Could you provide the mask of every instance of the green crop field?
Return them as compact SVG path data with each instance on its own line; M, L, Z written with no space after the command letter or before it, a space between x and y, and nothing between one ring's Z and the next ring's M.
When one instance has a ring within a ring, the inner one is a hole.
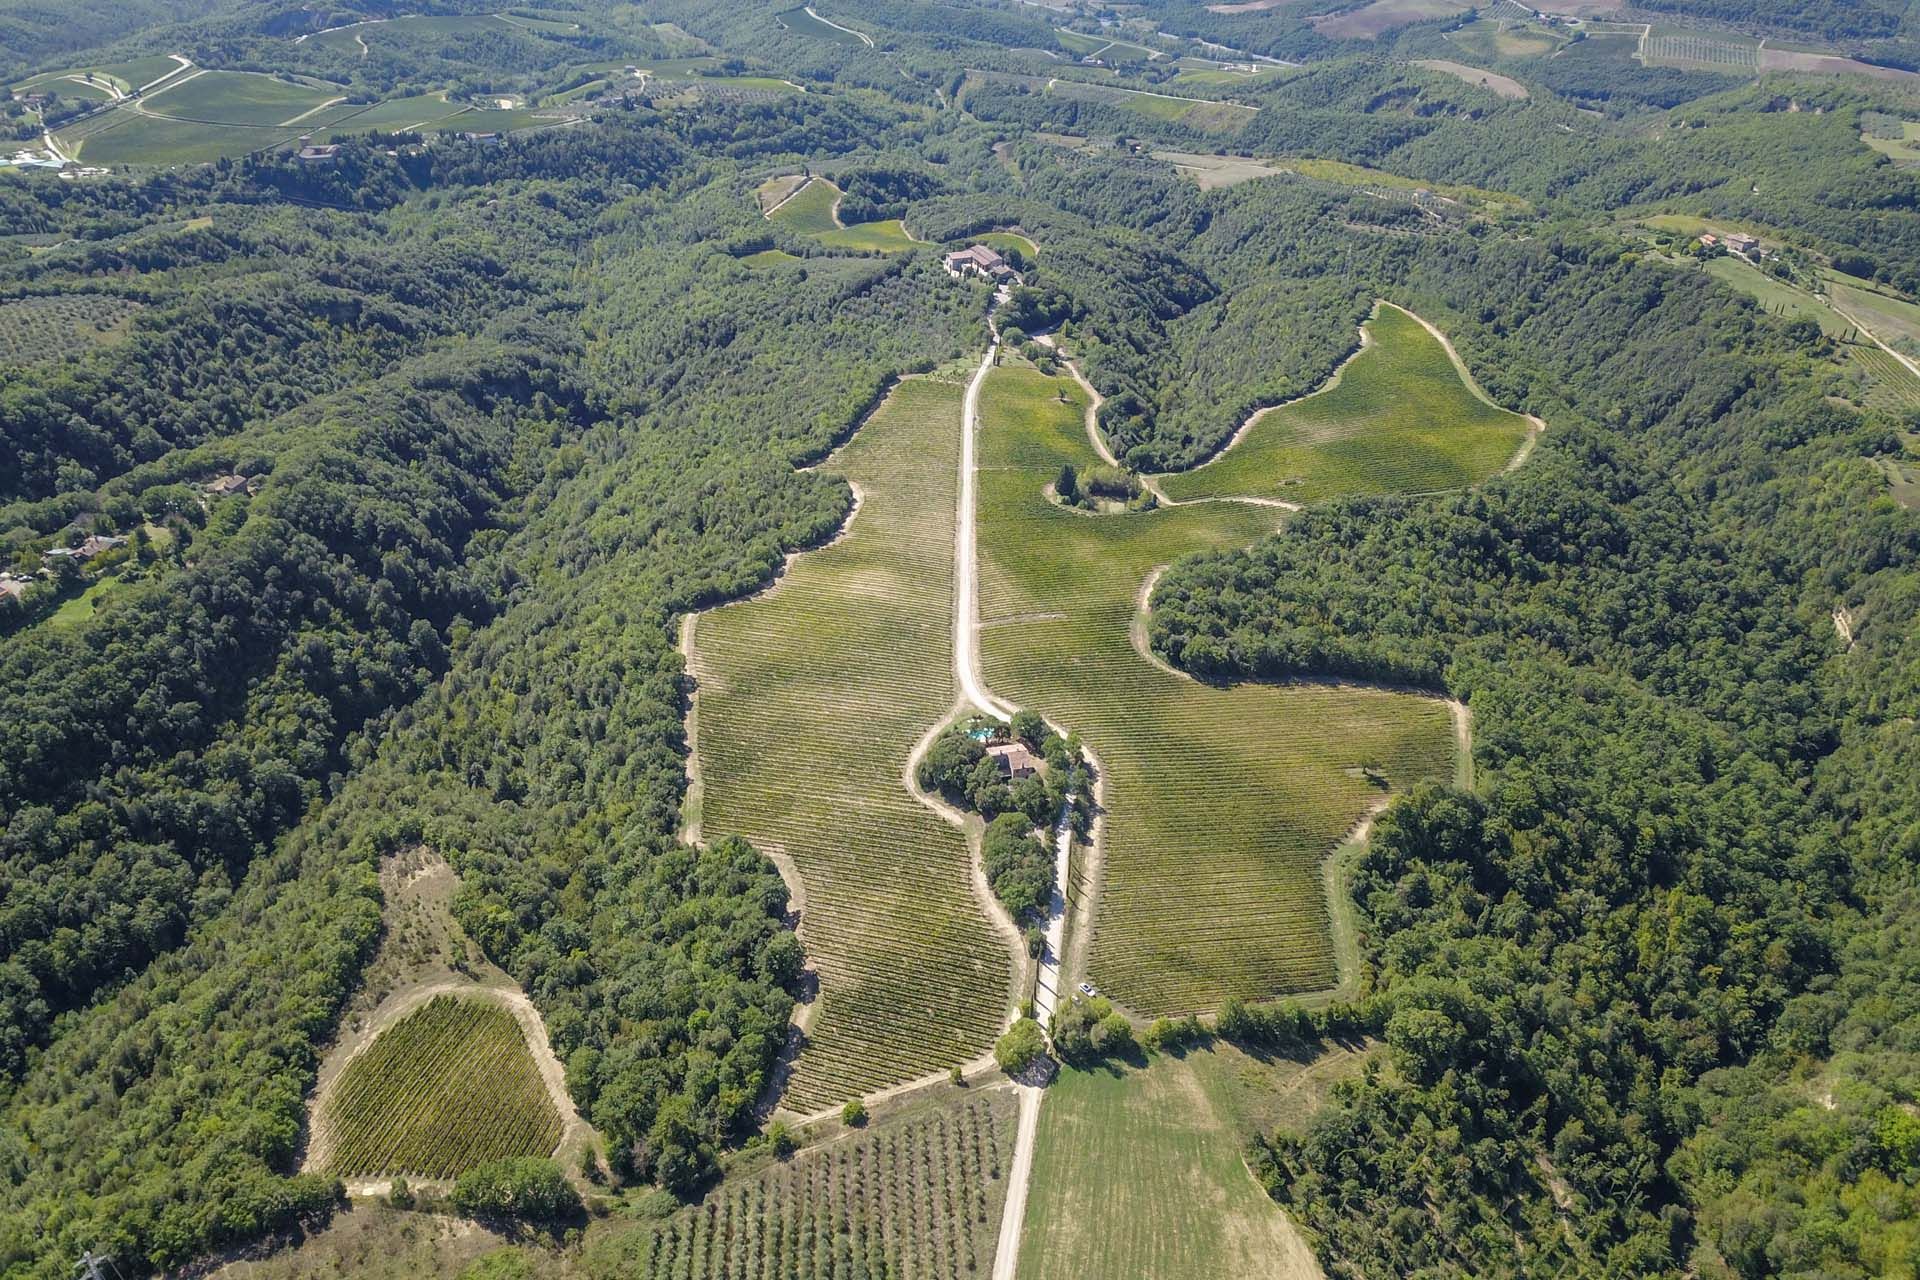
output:
M789 858L804 887L800 932L822 986L808 1047L797 1059L788 1104L803 1114L973 1058L997 1035L1011 999L1012 959L970 891L971 855L962 834L910 795L902 777L913 747L951 709L956 693L950 667L961 385L917 377L903 382L827 468L858 485L863 502L850 527L830 546L800 554L775 590L699 617L693 647L703 835L741 834L766 851Z
M854 48L866 48L867 42L851 32L815 18L806 11L806 6L799 6L779 12L776 17L782 25L797 33Z
M478 115L473 108L448 101L446 93L442 91L390 99L359 109L341 121L342 126L358 131L380 129L397 131L428 126L458 115ZM475 131L488 131L476 124Z
M813 237L820 243L833 248L876 251L890 253L907 251L919 243L910 236L901 220L890 219L851 226L820 233Z
M1056 507L1042 492L1063 465L1095 462L1083 428L1083 399L1075 383L1026 368L1002 368L984 388L980 448L981 653L988 684L998 694L1082 734L1105 768L1105 874L1091 942L1090 976L1109 994L1141 1014L1215 1009L1229 994L1251 999L1325 988L1337 980L1321 866L1342 836L1383 794L1360 769L1377 763L1393 787L1452 775L1454 750L1448 710L1439 701L1361 688L1312 685L1207 686L1149 663L1131 643L1137 596L1152 570L1194 550L1250 544L1276 528L1275 509L1211 502L1130 515L1091 516Z
M802 261L799 257L778 249L767 249L742 256L738 260L744 265L752 269L759 270L784 264Z
M840 194L839 189L825 179L815 178L769 216L773 219L800 235L815 235L836 230L838 226L833 213L834 206Z
M337 1175L405 1174L448 1179L475 1165L504 1157L550 1154L561 1139L562 1125L515 1016L490 999L479 997L439 996L393 1025L351 1060L324 1100L314 1126L326 1150L325 1169Z
M125 333L129 320L143 305L136 301L97 294L66 294L17 299L0 303L0 364L29 365L48 361L111 341Z
M1920 412L1920 376L1916 376L1893 356L1877 347L1862 343L1848 345L1845 349L1849 361L1864 372L1867 379L1866 404L1895 413Z
M1257 113L1257 108L1240 104L1188 98L1060 79L1052 81L1047 91L1058 96L1125 108L1156 119L1179 123L1210 133L1231 133L1242 129Z
M173 86L155 91L142 102L146 112L204 123L262 127L281 126L329 101L343 97L344 88L291 83L267 75L226 71L210 71L184 77Z
M1742 258L1723 256L1707 260L1703 270L1730 287L1755 299L1768 311L1793 317L1805 316L1814 319L1828 336L1844 336L1856 327L1841 317L1817 298L1764 272Z
M1065 1072L1045 1093L1020 1254L1018 1280L1072 1280L1092 1276L1153 1280L1318 1280L1320 1270L1279 1206L1264 1192L1244 1163L1244 1145L1271 1116L1277 1100L1314 1096L1314 1079L1290 1063L1275 1069L1223 1044L1180 1056L1156 1055L1149 1067ZM1360 1057L1342 1054L1314 1070L1333 1077Z
M1835 272L1828 272L1827 277L1828 298L1837 308L1855 316L1887 344L1910 355L1920 356L1920 306Z
M991 1270L1014 1141L1014 1095L1001 1087L947 1107L876 1125L872 1130L799 1154L752 1177L730 1178L698 1205L674 1214L654 1232L639 1234L587 1254L588 1275L619 1275L624 1280L743 1280L747 1277L886 1277L890 1280L947 1280L958 1275L984 1276Z
M998 231L982 233L974 238L974 242L984 244L1003 253L1011 249L1019 251L1030 259L1037 259L1039 253L1038 246L1027 236L1013 232Z
M1384 303L1367 325L1372 344L1346 365L1334 383L1311 395L1265 412L1245 435L1203 467L1161 477L1162 488L1175 499L1247 494L1306 504L1355 493L1414 493L1459 488L1497 474L1511 459L1530 431L1525 417L1489 404L1464 383L1441 344L1409 313Z

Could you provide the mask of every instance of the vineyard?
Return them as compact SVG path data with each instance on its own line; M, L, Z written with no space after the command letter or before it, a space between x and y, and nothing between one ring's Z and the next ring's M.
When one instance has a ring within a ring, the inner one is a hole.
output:
M797 234L813 236L833 231L840 226L834 215L834 206L840 194L839 189L825 179L815 178L777 209L770 217Z
M1202 468L1160 477L1164 491L1177 500L1218 495L1255 495L1306 504L1353 493L1418 493L1462 487L1496 474L1513 456L1529 432L1526 418L1487 403L1465 385L1443 346L1409 312L1383 303L1366 325L1372 343L1352 359L1329 385L1309 396L1263 412L1238 441Z
M791 864L801 883L801 936L822 984L807 1047L796 1061L787 1103L803 1114L967 1060L982 1052L999 1030L1011 997L1012 965L1007 948L970 892L971 856L963 836L908 792L903 775L917 740L949 712L955 697L950 655L961 385L918 377L902 382L829 467L854 482L862 502L848 529L831 546L799 555L774 590L698 618L693 649L702 824L708 839L737 833Z
M996 693L1082 733L1106 771L1105 873L1091 943L1090 974L1102 989L1141 1014L1213 1009L1228 995L1257 998L1330 986L1337 980L1321 866L1344 832L1386 793L1361 770L1370 763L1391 787L1451 775L1454 755L1448 710L1436 700L1359 688L1309 685L1206 686L1150 663L1131 643L1137 597L1151 570L1195 549L1252 543L1275 528L1275 511L1231 502L1190 505L1133 515L1087 516L1056 507L1041 491L1063 464L1094 461L1082 427L1083 400L1074 382L1005 367L991 376L984 391L980 448L981 652L988 683Z
M1645 60L1648 66L1665 66L1733 72L1758 70L1758 46L1754 43L1742 43L1696 34L1659 34L1649 36L1645 43Z
M1019 1280L1076 1280L1080 1277L1207 1277L1211 1280L1316 1280L1321 1276L1310 1252L1243 1163L1244 1144L1272 1117L1270 1098L1287 1085L1310 1095L1293 1063L1270 1068L1224 1046L1178 1055L1156 1055L1149 1068L1066 1072L1046 1091L1018 1269ZM1241 1094L1259 1094L1248 1115Z
M1864 400L1868 406L1896 413L1920 412L1920 379L1889 353L1877 347L1860 343L1848 345L1845 350L1852 363L1865 372L1867 379L1867 388Z
M106 342L124 330L127 320L142 307L137 301L92 294L65 294L52 296L24 298L0 303L0 364L29 365L55 360L91 345Z
M507 1157L551 1154L561 1138L562 1124L514 1015L489 999L438 996L379 1035L365 1051L354 1057L322 1101L315 1123L315 1164L340 1177L398 1173L446 1180L479 1163Z
M846 1276L894 1280L956 1280L990 1273L1014 1139L1014 1095L1004 1087L951 1107L884 1125L783 1162L750 1179L730 1179L698 1205L681 1211L648 1238L622 1242L617 1259L593 1259L589 1271L639 1280L835 1280Z

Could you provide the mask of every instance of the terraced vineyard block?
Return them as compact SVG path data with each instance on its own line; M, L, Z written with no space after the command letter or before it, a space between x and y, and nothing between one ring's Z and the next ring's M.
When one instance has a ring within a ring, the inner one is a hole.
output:
M856 484L862 502L849 528L831 546L799 555L774 590L698 618L694 646L703 834L710 839L737 833L790 863L803 885L801 935L822 986L808 1045L797 1061L786 1103L805 1114L978 1056L997 1033L1011 997L1012 965L1006 946L970 893L971 856L961 833L913 798L903 778L914 744L947 714L956 696L950 654L962 384L921 378L905 380L828 467Z

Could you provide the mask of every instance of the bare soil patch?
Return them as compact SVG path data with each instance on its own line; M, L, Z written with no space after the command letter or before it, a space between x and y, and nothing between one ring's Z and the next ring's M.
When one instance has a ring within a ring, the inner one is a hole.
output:
M1452 16L1466 11L1471 6L1454 0L1375 0L1362 8L1309 20L1321 34L1340 39L1373 39L1390 30L1428 19Z
M1529 98L1529 92L1521 83L1508 77L1445 59L1421 59L1415 65L1452 75L1471 84L1487 89L1504 98L1519 100Z

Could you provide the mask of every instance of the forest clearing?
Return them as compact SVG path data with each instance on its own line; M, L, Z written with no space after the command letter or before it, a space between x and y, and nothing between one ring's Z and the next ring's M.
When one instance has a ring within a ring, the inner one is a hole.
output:
M1247 494L1306 504L1355 493L1423 493L1463 487L1495 475L1513 461L1531 432L1527 417L1495 406L1467 381L1442 339L1404 309L1382 301L1363 327L1362 346L1328 383L1306 397L1255 413L1228 447L1196 469L1156 477L1156 482L1175 500Z
M699 617L693 643L702 829L707 838L740 833L781 862L805 889L801 931L821 989L784 1104L802 1115L972 1059L990 1044L1011 1004L1012 964L1003 941L969 890L972 859L965 836L910 794L903 776L918 742L948 716L957 696L950 662L961 386L943 379L904 379L824 469L846 476L860 495L858 511L836 541L797 556L772 590Z
M1155 569L1193 550L1250 544L1277 525L1275 509L1240 503L1205 503L1142 513L1094 515L1062 509L1042 491L1063 467L1097 464L1083 428L1084 393L1069 379L1006 366L987 380L980 443L981 651L987 682L996 693L1081 733L1106 771L1100 844L1104 871L1091 924L1090 977L1138 1016L1211 1010L1229 995L1252 1000L1331 987L1337 980L1320 865L1342 836L1382 795L1424 779L1452 776L1455 747L1448 709L1437 700L1357 686L1248 684L1220 688L1167 672L1134 647L1140 588Z

